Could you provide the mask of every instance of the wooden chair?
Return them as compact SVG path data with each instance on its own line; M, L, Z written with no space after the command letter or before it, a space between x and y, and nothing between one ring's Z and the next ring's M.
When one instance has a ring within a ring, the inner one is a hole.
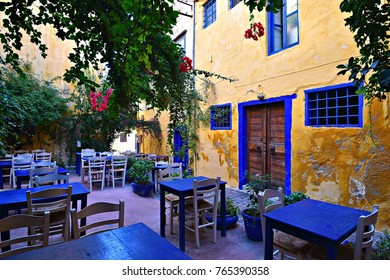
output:
M216 241L217 231L217 211L219 194L220 182L220 177L215 178L217 179L212 178L199 181L194 180L193 192L193 196L192 203L186 205L186 223L185 228L195 233L196 247L200 249L199 229L205 227L212 226L213 234L213 243L217 242ZM213 217L212 221L207 221L205 217L206 211ZM206 189L202 189L202 187L208 187L213 186L212 188Z
M3 180L8 177L9 185L11 188L12 180L12 166L9 168L3 168ZM0 157L0 162L3 161L9 162L10 160L12 163L13 155L9 154L6 154L2 157Z
M9 256L43 247L48 245L49 235L49 227L50 215L49 211L45 211L42 216L38 216L25 214L17 214L9 216L0 220L0 232L10 232L11 238L7 240L0 240L0 258L4 258ZM36 227L41 227L42 231L40 232L30 231ZM6 247L11 249L3 252L3 251Z
M123 188L125 184L127 162L128 158L125 156L113 156L111 160L111 166L108 168L107 177L108 182L112 181L111 182L114 189L115 187L115 181L117 180L121 180L121 184Z
M307 259L309 251L314 248L314 245L306 241L291 235L285 233L277 230L274 234L274 239L273 243L275 247L279 253L279 258L280 260L284 259L285 254L293 258L298 259ZM259 207L261 219L263 242L265 247L265 237L266 239L265 230L265 218L263 215L268 212L273 210L284 206L284 194L282 188L278 188L278 190L270 189L266 189L263 193L258 195Z
M35 154L35 160L38 161L44 161L51 162L52 158L52 153L50 152L41 152L43 153L39 153Z
M16 157L13 157L12 162L12 178L13 188L17 188L17 182L16 171L19 170L31 170L31 168L33 160L31 157L25 157L20 156ZM26 184L21 183L23 184L20 186L31 187L31 183L30 181Z
M123 199L120 199L118 204L105 202L98 202L90 205L84 208L77 212L76 209L71 209L73 236L76 239L85 237L97 233L106 231L124 226L124 211L125 203ZM87 222L93 220L89 223L84 226L80 226L80 220L87 217ZM116 216L111 215L110 212L118 212Z
M342 244L338 247L336 259L341 260L369 260L371 257L372 247L374 239L375 230L375 226L377 221L379 209L379 205L374 205L370 214L366 216L359 217L358 222L357 229L355 235L355 239L353 244ZM309 259L320 260L326 260L326 250L320 246L316 246L310 253Z
M90 149L89 148L85 149L82 149L81 152L81 168L80 172L81 174L81 182L85 182L85 176L88 176L88 167L89 161L87 160L91 157L96 157L96 153L94 149Z
M64 241L68 241L70 238L70 209L72 190L72 185L67 188L53 188L36 191L30 192L32 191L26 191L27 199L28 213L32 215L41 216L46 211L50 211L50 223L49 236L61 234Z
M44 168L56 168L57 166L56 161L42 161L38 162L32 162L31 168L34 169L46 167Z
M45 149L34 149L30 151L32 152L30 153L33 153L35 157L34 159L36 160L36 154L43 153L47 152L46 151Z
M172 235L173 233L173 221L174 217L177 217L179 213L178 209L179 201L179 197L173 194L169 193L168 192L165 196L166 210L169 209L170 232ZM171 180L182 179L182 170L181 166L178 168L169 167L159 171L158 174L158 182L171 181ZM186 203L190 203L192 199L192 196L186 198Z
M25 150L21 149L22 150L18 150L14 151L14 155L17 156L22 154L26 154L29 153L29 150Z
M44 167L35 169L31 168L29 173L30 175L30 184L32 187L36 186L35 182L38 177L48 174L52 173L57 175L58 169L57 165L56 167Z
M35 187L47 185L55 185L63 183L69 183L69 179L70 175L69 173L63 174L53 173L48 174L39 176L35 176L32 183L33 187Z
M101 190L103 190L105 185L106 164L106 157L90 157L88 161L88 180L90 188L90 191L92 191L93 183L100 183L101 185Z

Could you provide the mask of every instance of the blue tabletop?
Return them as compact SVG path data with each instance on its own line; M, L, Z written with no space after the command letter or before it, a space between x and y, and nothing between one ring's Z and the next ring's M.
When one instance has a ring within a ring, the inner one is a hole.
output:
M340 242L342 241L356 230L358 218L363 215L368 215L370 212L334 204L311 199L306 199L304 200L275 210L264 214L265 217L273 221L282 223L286 226L293 227L309 234L317 235L329 240L336 242Z
M5 259L24 260L190 260L191 258L148 227L142 223L136 224L108 231L83 238L60 243L49 246L24 253L14 255Z

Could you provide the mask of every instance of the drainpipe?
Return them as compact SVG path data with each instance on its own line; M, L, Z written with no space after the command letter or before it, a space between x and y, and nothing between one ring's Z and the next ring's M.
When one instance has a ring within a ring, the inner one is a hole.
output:
M193 49L192 50L193 68L195 69L195 18L196 12L195 14L196 8L195 10L196 4L195 0L193 3L193 8L192 25L192 35L193 39L192 46ZM196 176L197 174L197 162L195 157L194 160L194 165L193 176ZM195 74L193 77L193 82L195 86ZM197 98L194 102L198 102ZM195 91L195 88L194 89Z

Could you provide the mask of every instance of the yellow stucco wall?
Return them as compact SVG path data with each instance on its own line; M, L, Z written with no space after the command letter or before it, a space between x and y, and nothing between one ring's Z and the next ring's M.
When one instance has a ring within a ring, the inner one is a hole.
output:
M339 1L329 1L319 4L314 1L299 1L299 45L269 56L267 52L267 36L262 37L259 41L245 39L243 35L249 24L249 12L242 2L229 10L229 1L217 1L217 20L205 29L203 27L203 2L196 4L195 15L195 67L238 79L235 83L223 82L215 80L216 96L215 104L232 103L233 115L232 130L212 131L203 127L200 132L200 159L195 165L196 174L210 176L220 175L230 186L238 187L238 103L256 99L257 92L263 92L267 98L296 94L292 107L292 148L291 185L292 191L303 191L312 198L370 210L373 204L379 204L380 214L377 226L379 230L390 227L390 173L389 102L375 102L372 108L372 125L375 144L369 136L366 126L370 125L368 108L364 107L364 128L315 128L305 126L305 109L304 90L349 82L347 76L338 76L336 66L347 61L349 57L359 55L351 33L344 25L344 15L339 10ZM267 31L266 16L264 12L255 14L255 21L261 21Z

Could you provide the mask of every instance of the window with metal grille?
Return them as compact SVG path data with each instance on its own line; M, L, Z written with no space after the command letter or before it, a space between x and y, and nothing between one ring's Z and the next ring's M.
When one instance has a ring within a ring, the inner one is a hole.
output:
M213 130L230 130L232 125L231 122L231 113L232 115L231 108L231 104L225 104L221 105L215 105L210 108L210 129Z
M209 0L204 6L204 26L202 27L206 28L214 22L216 21L216 0Z
M268 53L272 54L293 46L299 43L299 36L298 13L298 0L283 0L284 5L280 12L276 14L269 12L268 15L268 26L269 24L268 33Z
M230 10L232 8L240 2L243 0L230 0Z
M307 90L305 92L306 107L305 122L306 126L317 126L340 127L362 127L362 109L363 99L362 95L355 94L357 89L352 83L326 87L317 89Z
M120 133L120 142L127 142L127 134L125 133Z

